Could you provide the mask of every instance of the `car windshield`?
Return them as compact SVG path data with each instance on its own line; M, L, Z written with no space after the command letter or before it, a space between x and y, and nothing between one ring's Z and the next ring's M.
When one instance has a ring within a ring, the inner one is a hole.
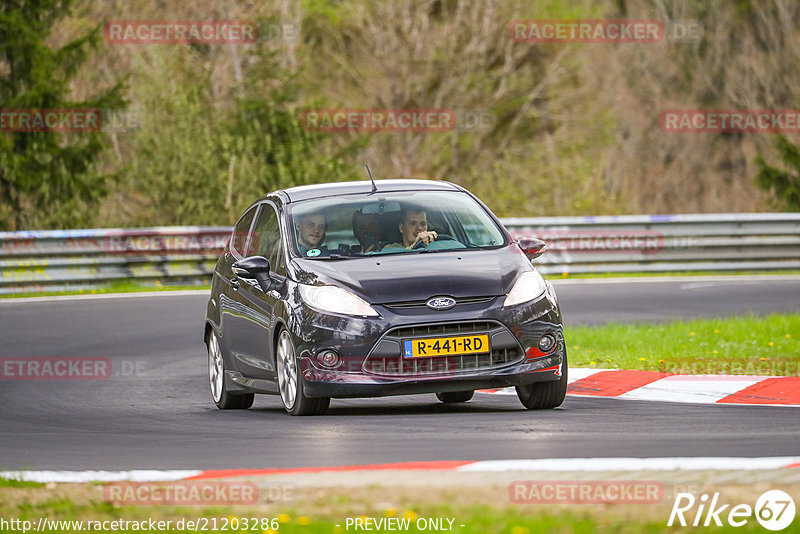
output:
M465 249L480 249L507 245L504 234L486 210L467 193L453 191L424 191L363 194L309 200L290 206L289 219L293 232L295 254L314 259L334 259L388 254L398 254Z

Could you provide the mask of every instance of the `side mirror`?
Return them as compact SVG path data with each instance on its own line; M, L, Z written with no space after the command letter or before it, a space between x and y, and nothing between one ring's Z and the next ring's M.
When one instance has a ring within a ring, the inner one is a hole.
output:
M270 265L269 260L262 256L251 256L235 262L232 266L232 271L237 277L245 279L252 279L256 280L264 293L268 293L272 289L274 284L270 277Z
M546 243L540 239L534 238L521 238L516 242L520 248L525 254L528 259L531 260L538 258L546 251Z

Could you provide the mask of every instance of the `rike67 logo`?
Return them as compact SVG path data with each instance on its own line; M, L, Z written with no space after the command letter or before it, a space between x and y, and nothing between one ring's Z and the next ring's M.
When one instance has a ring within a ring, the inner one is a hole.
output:
M708 494L701 495L698 499L693 493L677 493L668 521L667 526L675 524L682 526L722 526L726 523L733 527L740 527L745 525L754 517L763 528L773 531L780 531L790 526L795 517L796 509L794 501L790 495L780 490L769 490L758 497L754 507L743 503L733 505L729 503L723 504L720 500L720 492L715 492L710 498Z

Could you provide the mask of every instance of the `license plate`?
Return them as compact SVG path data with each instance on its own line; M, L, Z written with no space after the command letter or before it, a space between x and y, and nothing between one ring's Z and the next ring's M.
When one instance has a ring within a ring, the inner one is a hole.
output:
M474 335L440 338L431 338L408 340L403 340L404 348L404 358L434 357L441 356L464 355L490 352L489 337L487 334Z

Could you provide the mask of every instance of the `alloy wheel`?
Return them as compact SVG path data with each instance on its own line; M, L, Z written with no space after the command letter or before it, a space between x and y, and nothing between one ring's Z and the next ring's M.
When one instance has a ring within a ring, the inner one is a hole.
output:
M297 367L294 350L289 334L285 329L279 336L277 351L277 369L279 388L281 398L285 407L289 410L293 408L296 401L297 387Z
M218 403L222 394L224 374L224 365L221 352L216 334L212 332L209 337L208 350L209 381L213 400Z

